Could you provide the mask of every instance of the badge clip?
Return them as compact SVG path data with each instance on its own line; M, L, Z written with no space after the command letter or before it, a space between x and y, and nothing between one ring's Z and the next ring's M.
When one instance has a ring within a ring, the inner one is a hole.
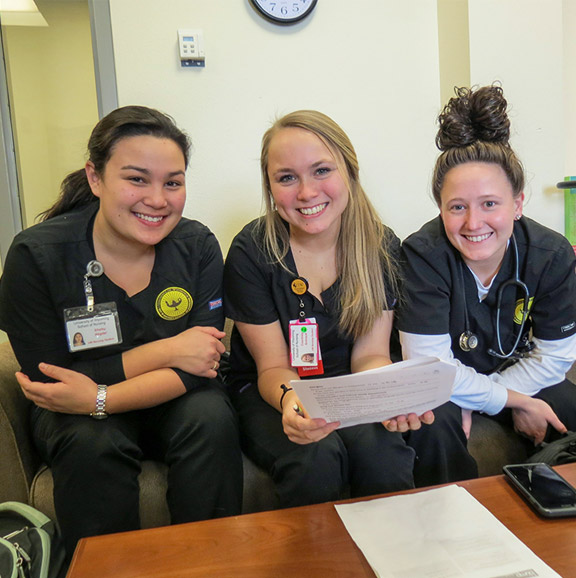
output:
M104 272L104 267L99 261L95 260L91 260L87 265L86 269L86 273L83 280L85 296L86 296L86 305L89 312L94 312L94 298L92 286L90 279L90 277L97 277L101 276Z
M104 272L104 266L97 260L91 260L86 267L86 272L83 278L83 283L86 300L86 306L75 307L64 309L64 318L69 351L73 352L123 343L119 318L115 301L111 302L95 304L95 300L90 277L100 277Z
M308 291L309 285L306 279L302 277L299 277L294 279L291 283L291 289L294 294L298 297L300 309L299 316L302 322L306 319L306 314L304 310L305 305L301 297L303 295Z

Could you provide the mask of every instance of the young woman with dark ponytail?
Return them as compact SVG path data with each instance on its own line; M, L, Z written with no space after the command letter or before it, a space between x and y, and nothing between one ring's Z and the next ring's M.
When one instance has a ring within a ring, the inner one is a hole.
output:
M0 327L7 333L22 369L16 376L27 398L32 401L31 425L38 452L53 472L56 513L69 557L81 537L139 529L139 462L147 456L165 460L169 468L167 500L173 524L241 513L242 467L235 414L216 377L223 351L222 258L216 237L201 223L181 217L186 197L185 172L188 164L189 140L170 117L153 109L130 105L113 111L96 125L88 142L89 158L84 168L66 177L57 203L43 215L44 221L18 234L9 251L0 285Z

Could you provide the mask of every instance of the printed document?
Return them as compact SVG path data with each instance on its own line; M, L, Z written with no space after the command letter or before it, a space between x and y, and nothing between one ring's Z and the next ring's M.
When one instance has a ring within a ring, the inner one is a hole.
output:
M324 419L328 422L341 421L340 428L365 423L380 422L403 414L414 413L419 415L448 401L451 395L457 367L449 363L434 357L423 357L392 364L379 368L337 377L300 380L293 380L289 383L298 395L303 406L311 417Z
M348 504L334 505L351 537L360 549L379 578L525 578L529 577L548 578L561 578L469 493L462 487L453 485L407 495L395 496Z

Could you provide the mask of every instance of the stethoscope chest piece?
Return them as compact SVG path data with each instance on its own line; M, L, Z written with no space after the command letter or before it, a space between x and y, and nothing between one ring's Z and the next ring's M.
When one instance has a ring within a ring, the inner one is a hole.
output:
M477 347L479 342L478 338L475 334L468 330L466 330L460 335L459 340L459 345L462 351L467 352L473 350Z

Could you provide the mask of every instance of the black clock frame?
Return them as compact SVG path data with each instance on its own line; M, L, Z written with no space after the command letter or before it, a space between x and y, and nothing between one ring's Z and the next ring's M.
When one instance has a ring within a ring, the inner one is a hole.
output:
M288 19L283 19L272 15L264 11L260 5L254 0L250 0L250 3L255 10L259 15L263 17L270 22L275 24L284 25L291 25L300 22L310 15L313 11L316 5L318 0L311 0L311 4L307 11L298 16Z

